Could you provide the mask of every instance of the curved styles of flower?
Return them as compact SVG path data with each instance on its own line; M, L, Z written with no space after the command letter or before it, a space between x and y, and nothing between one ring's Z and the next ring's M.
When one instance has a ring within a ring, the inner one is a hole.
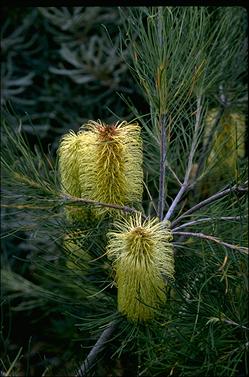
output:
M81 195L83 197L102 202L121 205L136 205L141 203L143 186L142 153L142 140L140 136L140 128L138 124L129 124L125 121L110 125L105 124L100 121L90 121L82 127L79 133L81 142L79 147L80 151L79 170L79 179L81 187ZM105 208L101 208L102 214L110 210Z
M58 151L59 159L59 167L62 187L65 192L73 196L111 204L137 206L141 204L143 187L142 152L142 140L140 136L140 128L137 123L129 124L125 121L111 125L107 125L101 122L90 121L83 126L76 135L72 130L62 138ZM80 218L83 216L84 211L71 208L69 213L75 217L78 213ZM116 212L106 208L97 209L98 213Z
M132 321L145 321L153 318L155 309L166 300L165 287L166 289L165 279L173 279L174 275L174 264L173 247L170 242L172 239L172 234L167 224L160 222L157 218L143 221L140 214L136 214L125 219L119 220L115 223L115 230L108 232L108 239L107 254L109 258L113 260L113 264L118 292L118 310Z

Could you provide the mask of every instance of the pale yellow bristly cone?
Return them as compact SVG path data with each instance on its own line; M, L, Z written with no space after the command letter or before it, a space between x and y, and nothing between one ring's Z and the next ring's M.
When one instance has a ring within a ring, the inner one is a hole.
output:
M107 255L113 260L113 264L118 292L118 310L129 319L135 321L146 321L154 317L155 310L166 300L165 289L165 278L174 279L174 263L173 248L171 243L172 237L171 230L157 219L150 220L142 222L141 215L137 215L116 223L115 230L108 233L108 238Z
M136 124L129 124L126 122L118 123L114 125L107 125L101 122L89 121L84 127L81 132L82 138L80 145L81 154L80 167L80 182L82 190L82 196L100 202L122 205L133 205L140 204L142 199L143 181L142 158L142 141L140 135L140 127ZM98 211L105 213L110 210L106 208L102 208Z

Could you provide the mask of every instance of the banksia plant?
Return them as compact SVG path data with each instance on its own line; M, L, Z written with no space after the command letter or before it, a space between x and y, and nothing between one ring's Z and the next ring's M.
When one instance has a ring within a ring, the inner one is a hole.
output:
M79 180L82 188L82 195L87 198L100 202L122 205L132 205L136 206L141 204L143 185L142 154L142 141L140 135L140 128L138 124L129 124L125 121L119 123L108 125L99 121L90 121L82 128L82 142L80 145L80 155L81 155ZM111 210L101 207L100 212L105 213ZM89 151L89 141L91 144L91 151Z
M109 242L107 249L107 255L113 260L113 264L118 292L118 310L129 319L135 321L146 321L154 317L154 313L161 303L165 302L166 298L166 280L174 278L174 265L173 248L171 243L172 235L167 223L160 222L157 218L150 220L143 221L141 215L137 215L123 220L119 220L116 224L116 229L108 233Z
M42 93L42 102L52 105L51 96L61 93L52 114L41 106L42 113L28 113L24 99L19 104L26 116L18 119L7 102L3 110L1 161L3 182L2 195L3 203L2 266L3 270L2 333L4 356L2 363L4 375L104 375L116 375L117 369L127 376L203 376L232 377L249 375L248 362L248 311L247 307L248 243L248 176L245 145L245 126L247 114L247 14L242 7L119 7L118 28L113 27L114 14L110 18L103 9L85 11L85 7L50 7L41 12L51 23L54 43L48 43L40 37L47 26L47 20L30 20L30 32L38 31L34 42L45 41L63 57L65 65L56 62L54 51L52 65L44 84L48 91L47 97ZM37 60L45 51L38 74L44 76L44 63L50 53L20 37L27 28L19 26L19 10L12 21L6 23L3 44L13 57L8 63L19 63L16 71L20 73L23 65L30 70L30 61ZM99 54L102 44L87 23L90 13L97 32L100 22L108 21L108 38L121 56L105 61L106 54ZM28 119L45 123L43 117L51 119L56 130L46 135L44 150L30 141ZM51 72L66 76L61 91L57 84L51 87ZM56 134L64 134L59 144L59 176L53 153L57 144ZM124 81L119 81L123 58L131 70ZM111 92L115 85L125 106L112 106L116 101ZM22 82L15 79L17 90L9 80L13 98L22 92ZM16 337L9 323L25 328L25 337ZM110 73L97 69L95 78L91 69L98 60L101 67L112 65ZM112 113L123 119L134 117L142 125L132 122L112 122ZM83 125L76 132L69 131L75 122ZM94 113L107 122L90 120ZM31 355L38 349L42 363ZM32 56L22 53L25 43ZM84 40L90 40L89 49L85 49ZM107 92L98 83L106 81ZM108 107L102 106L101 99L107 99ZM20 372L16 372L14 364L21 365ZM47 142L55 143L48 151ZM37 97L29 94L28 102ZM75 80L73 87L69 81L73 76ZM117 29L121 35L116 39ZM146 190L142 195L143 183ZM65 213L70 221L65 221Z

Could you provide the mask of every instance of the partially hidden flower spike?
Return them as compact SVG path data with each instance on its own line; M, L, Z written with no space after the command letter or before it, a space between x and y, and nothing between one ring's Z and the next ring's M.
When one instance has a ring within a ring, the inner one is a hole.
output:
M115 273L115 278L118 291L118 310L130 320L135 321L146 321L154 317L155 311L166 299L166 279L170 280L174 279L174 264L173 247L171 241L173 237L169 225L161 222L157 218L149 220L142 221L141 215L137 214L115 222L115 230L108 232L107 256L113 260L113 266Z
M58 150L59 162L59 168L61 183L63 190L73 196L77 197L81 197L81 190L79 182L79 165L78 161L79 157L78 155L79 143L80 141L78 135L71 131L63 136L60 142L60 145Z
M82 190L82 196L100 202L122 205L139 205L142 199L143 181L142 158L142 140L140 136L140 128L138 124L129 124L125 121L119 123L108 125L99 121L90 121L84 125L80 133L82 137L80 145L81 152L80 153L79 169L80 173L79 179ZM101 208L100 212L105 213L111 209Z
M60 179L62 190L65 193L78 198L82 197L82 190L79 178L79 168L81 159L79 146L82 141L82 135L75 134L73 131L71 131L62 137L58 150ZM89 217L91 217L91 212L89 208L73 206L68 206L66 212L68 219L74 221L88 221ZM84 137L87 138L87 135Z

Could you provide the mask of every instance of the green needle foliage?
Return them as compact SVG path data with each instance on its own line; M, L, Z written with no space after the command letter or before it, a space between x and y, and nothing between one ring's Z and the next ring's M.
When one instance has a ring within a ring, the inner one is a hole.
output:
M248 211L247 195L248 187L246 141L247 125L246 11L238 7L163 7L108 8L104 7L61 7L25 8L21 23L17 7L10 10L2 29L4 65L3 71L1 172L2 176L2 266L1 340L3 348L1 360L3 375L84 376L229 376L240 377L248 375ZM142 176L143 180L143 195L141 199Z

